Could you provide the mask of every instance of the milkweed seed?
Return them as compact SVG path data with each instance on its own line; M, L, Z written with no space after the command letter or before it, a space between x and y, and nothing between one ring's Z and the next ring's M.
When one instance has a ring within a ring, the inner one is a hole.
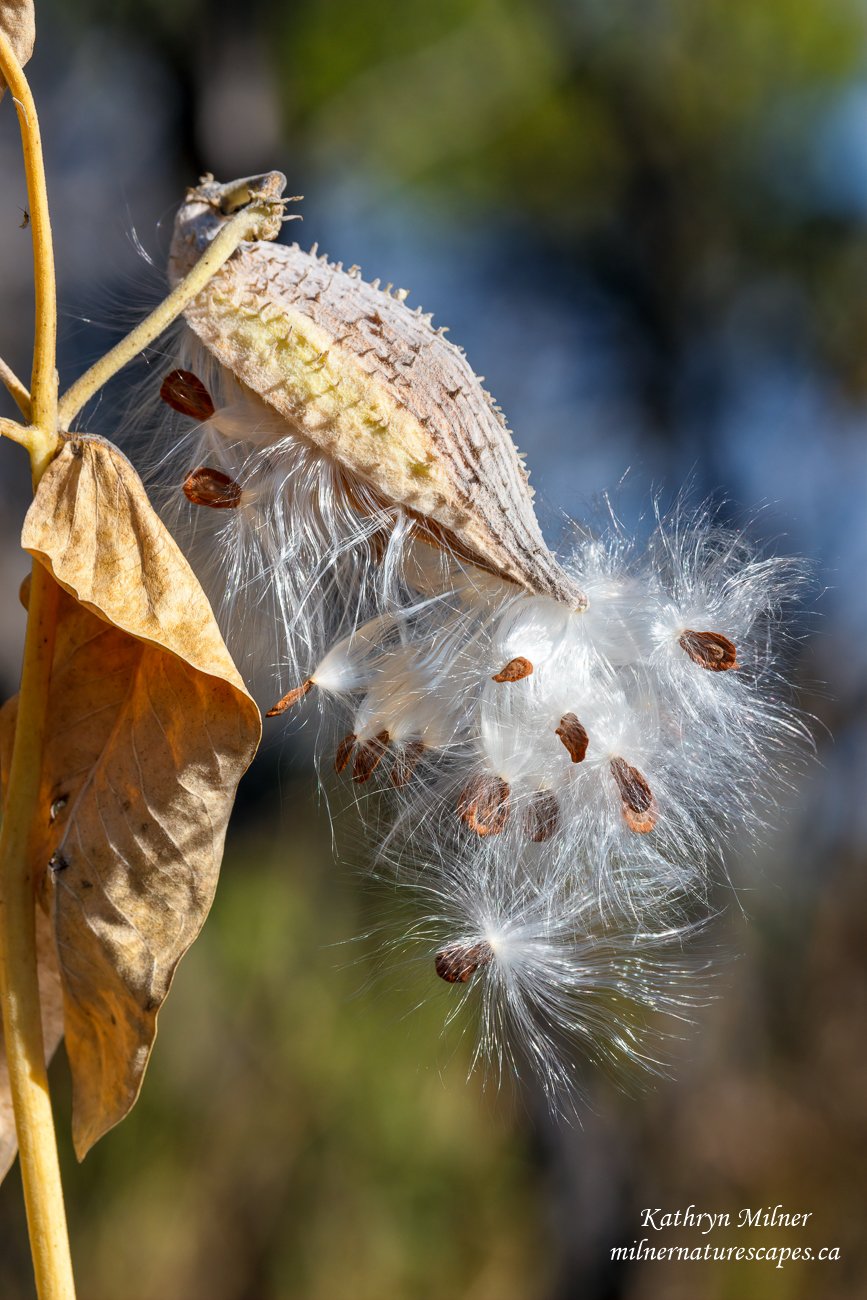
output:
M335 756L335 770L338 774L343 772L346 767L356 743L357 737L354 733L350 733L339 743Z
M574 713L570 712L562 717L559 725L555 732L569 753L573 763L581 762L585 757L589 742L589 738L586 730Z
M265 717L272 717L280 715L292 707L309 693L314 684L313 679L309 678L299 686L290 690L266 713Z
M192 504L218 509L236 509L241 501L242 490L239 484L220 471L211 467L201 466L191 471L187 476L182 486L185 495Z
M480 776L470 781L462 792L457 807L458 814L468 827L482 837L501 833L508 821L510 788L508 784L500 778Z
M496 674L492 677L493 681L500 683L515 682L527 677L533 673L533 664L523 656L519 656L512 659Z
M721 633L702 631L685 630L679 639L679 645L696 664L709 671L720 672L738 668L736 647L732 641Z
M486 940L473 944L467 944L456 942L448 945L436 953L434 958L436 972L439 977L449 983L467 983L473 974L482 966L490 964L494 956L493 948Z
M653 829L656 824L658 814L656 804L648 782L642 773L619 757L614 757L609 764L620 793L624 819L631 830L638 833L646 833Z
M383 730L370 740L358 744L353 765L353 780L360 785L368 780L379 765L386 751L389 741L389 734L387 730Z
M524 813L524 828L529 839L538 843L547 841L555 834L559 826L560 818L559 803L555 794L550 791L538 791L532 797Z
M175 369L165 376L160 389L160 397L169 406L181 414L199 421L206 421L214 415L215 407L210 395L202 382L194 373L181 369Z

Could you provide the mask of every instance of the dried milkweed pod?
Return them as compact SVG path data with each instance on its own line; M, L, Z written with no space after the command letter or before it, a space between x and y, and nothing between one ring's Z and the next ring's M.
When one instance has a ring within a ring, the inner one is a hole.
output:
M579 588L548 550L536 519L527 475L504 420L461 351L431 326L430 317L407 308L403 291L392 294L298 247L274 244L265 240L244 244L187 309L186 321L210 355L285 421L285 432L312 443L388 505L400 505L421 522L423 535L526 590L552 596L576 609L587 603ZM273 238L279 229L279 207L286 177L275 172L222 185L209 178L190 191L176 218L169 270L174 281L186 273L226 220L253 197L274 199L275 221L266 234Z

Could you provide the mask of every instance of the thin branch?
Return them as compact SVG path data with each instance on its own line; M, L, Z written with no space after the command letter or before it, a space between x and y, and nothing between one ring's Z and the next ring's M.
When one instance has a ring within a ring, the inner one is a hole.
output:
M30 425L31 419L31 396L29 391L4 360L0 357L0 379L14 400L26 422Z
M252 203L229 220L185 277L159 306L127 336L84 374L61 398L59 406L59 427L66 431L89 399L125 365L153 342L183 311L245 240L256 237L263 217L273 217L273 201L268 205Z
M34 432L31 427L22 425L12 419L0 418L0 436L4 436L30 450Z
M54 259L39 123L30 87L6 35L0 30L0 70L9 87L19 117L34 256L35 332L31 392L33 425L41 432L43 442L56 439L56 412L57 398L56 353L57 317Z

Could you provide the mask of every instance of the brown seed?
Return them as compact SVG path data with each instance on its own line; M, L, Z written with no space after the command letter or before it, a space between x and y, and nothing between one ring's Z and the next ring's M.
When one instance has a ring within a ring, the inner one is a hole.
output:
M610 763L610 769L618 786L621 797L623 815L629 829L637 833L646 833L652 830L657 822L658 810L649 785L643 774L620 757L614 757Z
M425 746L422 741L414 741L402 747L391 771L391 783L396 788L400 788L408 784L424 752Z
M573 763L581 762L585 757L589 742L589 738L586 730L574 713L570 712L562 717L555 733L559 737L569 753Z
M266 717L278 716L286 711L307 695L314 685L313 679L309 678L299 686L290 690L266 713Z
M339 743L335 756L335 770L338 774L343 772L348 762L356 743L357 737L354 733L350 733Z
M736 647L732 641L721 633L685 630L679 639L679 644L694 662L709 671L720 672L738 668Z
M359 744L356 751L353 766L353 780L357 783L362 784L368 780L379 765L386 751L389 741L389 734L387 730L383 730L370 740Z
M556 795L550 791L538 791L533 796L525 811L524 818L524 827L529 839L538 843L547 841L555 834L559 826L560 816L559 804Z
M439 977L449 983L467 983L473 974L482 966L489 964L493 960L494 954L492 947L486 940L472 944L453 942L437 952L434 959L436 972Z
M460 817L468 827L482 837L501 833L508 821L510 786L500 778L482 775L472 779L464 789L458 801L457 810Z
M160 398L173 409L186 416L199 421L205 421L211 418L216 410L210 395L201 380L192 372L176 368L164 378L160 390Z
M533 664L523 656L519 656L512 659L496 674L491 679L496 682L501 683L520 681L533 673Z
M182 486L185 495L193 504L218 509L236 509L241 501L242 488L228 476L220 471L211 467L201 466L191 471L187 476Z

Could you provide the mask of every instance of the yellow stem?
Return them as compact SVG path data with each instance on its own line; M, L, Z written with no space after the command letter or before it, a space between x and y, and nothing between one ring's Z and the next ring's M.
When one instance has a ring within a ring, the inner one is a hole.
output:
M74 1300L74 1284L45 1060L38 985L35 928L35 887L29 841L37 813L59 592L55 582L42 565L34 561L17 721L0 842L0 991L7 1062L19 1145L19 1155L38 1300Z
M33 434L33 429L10 419L0 418L0 436L4 436L28 449L30 448Z
M35 328L32 380L31 385L32 423L39 429L43 442L56 441L57 378L56 361L57 308L53 248L39 123L30 87L6 35L0 30L0 70L10 89L19 116L34 256Z
M4 360L0 357L0 380L12 396L25 420L29 424L31 420L32 408L30 394L26 387Z
M129 334L86 372L61 398L59 406L59 427L66 431L88 400L125 365L150 344L172 323L207 284L243 241L256 237L262 216L269 214L267 208L260 208L254 201L228 221L189 272L162 303Z
M0 997L8 1075L14 1113L33 1267L39 1300L74 1300L74 1286L59 1165L45 1061L37 969L35 922L35 885L30 842L40 794L42 758L56 629L59 588L42 566L34 562L17 718L0 840ZM56 351L57 315L53 249L38 116L27 79L5 33L0 29L0 70L11 92L19 118L27 188L34 261L35 327L31 395L5 366L2 377L30 423L27 429L5 420L3 432L27 446L35 488L58 446Z

